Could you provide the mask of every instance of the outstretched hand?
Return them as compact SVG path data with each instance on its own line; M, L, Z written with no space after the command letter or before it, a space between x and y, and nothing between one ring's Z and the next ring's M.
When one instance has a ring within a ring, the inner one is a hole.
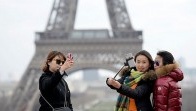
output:
M72 55L69 53L64 64L61 66L60 71L60 72L64 72L66 70L70 68L74 65L74 61Z
M112 85L114 87L118 89L122 86L121 85L119 82L112 78L108 78L106 82L107 82L108 85Z

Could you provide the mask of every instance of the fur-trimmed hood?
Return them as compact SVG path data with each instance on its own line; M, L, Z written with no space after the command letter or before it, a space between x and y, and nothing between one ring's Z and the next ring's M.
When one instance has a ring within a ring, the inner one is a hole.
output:
M173 63L175 64L169 64L161 67L155 70L157 77L160 78L160 77L168 75L169 76L175 80L176 81L181 81L182 80L184 76L183 77L183 73L179 68L179 67L177 63Z
M155 80L157 78L156 74L154 70L148 70L150 71L146 72L142 78L144 80ZM130 73L131 69L137 69L134 67L130 68L127 66L123 67L123 69L119 72L119 76L122 76L128 73Z

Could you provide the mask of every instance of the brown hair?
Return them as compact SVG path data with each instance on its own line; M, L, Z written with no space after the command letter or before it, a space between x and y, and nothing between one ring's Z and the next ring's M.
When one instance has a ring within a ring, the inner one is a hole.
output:
M50 52L49 53L46 60L45 61L42 67L42 71L45 72L49 71L49 67L48 62L52 61L54 57L55 58L57 56L59 56L63 58L65 61L66 59L63 53L62 53L58 51L52 51Z

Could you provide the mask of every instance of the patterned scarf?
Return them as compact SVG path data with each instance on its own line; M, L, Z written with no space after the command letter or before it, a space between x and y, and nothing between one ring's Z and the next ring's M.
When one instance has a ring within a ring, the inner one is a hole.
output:
M125 84L125 85L130 87L135 84L138 83L141 79L143 75L143 72L136 71L133 69L132 69L130 74L131 75L127 77L125 79L123 84ZM124 95L120 94L119 93L119 97L118 95L116 106L115 111L128 111L129 103L130 98ZM132 80L133 79L131 82L130 77L131 76Z

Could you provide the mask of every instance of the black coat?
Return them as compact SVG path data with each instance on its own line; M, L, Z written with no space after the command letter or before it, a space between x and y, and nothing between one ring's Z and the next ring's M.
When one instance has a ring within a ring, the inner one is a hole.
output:
M122 84L120 88L118 89L116 89L112 86L107 84L111 89L115 89L118 93L122 94L135 100L136 105L137 109L137 111L154 111L152 105L150 98L151 94L153 90L154 80L150 81L152 80L144 80L142 79L137 85L135 89L131 89L130 87L123 84L124 81L127 76L129 76L130 72L129 71L124 74L123 74L121 78L117 80L118 82Z
M57 108L65 106L64 105L65 99L65 95L66 93L66 97L67 105L68 107L73 110L70 97L70 91L66 82L62 77L64 76L59 73L60 72L56 72L54 75L52 72L48 71L48 72L42 74L39 80L39 89L42 95L39 99L40 105L41 105L39 111L52 111L52 109L49 105L43 98L43 97L51 104L53 108Z

